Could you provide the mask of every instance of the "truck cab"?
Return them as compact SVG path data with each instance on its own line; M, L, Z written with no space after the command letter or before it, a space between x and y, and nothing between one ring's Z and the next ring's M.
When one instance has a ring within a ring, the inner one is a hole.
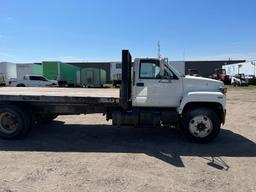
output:
M202 77L186 76L177 71L177 70L168 64L168 59L164 58L144 58L140 59L135 59L133 70L133 78L134 82L132 88L132 106L139 107L152 107L175 108L179 107L186 95L190 93L195 93L199 92L201 97L204 93L219 94L223 95L222 99L216 98L218 102L222 103L222 105L225 109L225 103L224 86L223 82Z
M136 58L133 63L128 51L123 53L122 75L123 79L121 89L121 99L123 103L123 109L112 113L113 124L118 126L129 125L141 127L146 126L151 126L155 127L165 125L174 125L182 130L189 139L198 142L207 142L216 137L219 132L221 123L225 124L226 104L226 90L222 81L215 80L207 78L190 76L185 76L168 64L168 59L164 58Z

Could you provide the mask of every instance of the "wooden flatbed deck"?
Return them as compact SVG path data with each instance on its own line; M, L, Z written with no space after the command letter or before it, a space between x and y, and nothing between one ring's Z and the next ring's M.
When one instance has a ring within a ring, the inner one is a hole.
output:
M0 87L0 102L8 101L27 102L35 102L58 103L63 103L92 104L119 104L119 89L97 88L99 89L83 88L45 88L15 87Z

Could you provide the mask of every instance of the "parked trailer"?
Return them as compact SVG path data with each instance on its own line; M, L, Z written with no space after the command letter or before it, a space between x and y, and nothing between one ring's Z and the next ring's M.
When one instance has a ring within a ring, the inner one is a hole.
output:
M9 84L9 80L12 79L17 78L16 69L16 64L7 62L0 62L0 75L2 80L0 81L2 81L2 85L7 85Z
M106 82L106 71L104 69L96 68L84 68L82 69L81 70L81 85L84 87L103 87Z
M122 63L120 62L115 62L111 63L110 67L111 67L110 69L111 73L111 77L112 85L115 87L117 87L121 85L122 77Z
M49 121L62 114L79 114L102 113L106 115L106 120L112 119L112 125L119 127L125 126L142 127L177 126L185 137L194 142L205 143L210 141L216 137L220 130L220 125L225 122L226 106L226 99L224 85L222 82L215 80L198 77L185 77L173 68L169 67L166 59L158 58L141 58L135 59L132 66L132 58L128 50L123 50L122 57L122 84L120 90L102 89L76 89L54 88L0 88L0 135L2 138L13 139L19 138L24 136L28 133L30 126L34 121L41 122Z
M245 74L246 78L255 76L256 72L256 67L254 66L254 62L252 61L246 61L248 62L234 64L228 65L224 65L222 68L226 70L227 75L231 76L231 77L236 75L239 74Z
M47 79L56 80L58 81L60 86L68 86L72 87L76 86L80 86L80 68L72 65L60 62L54 61L44 61L43 63L42 61L43 69L43 76L47 78Z
M33 63L29 64L18 64L17 67L17 79L19 80L23 80L24 76L31 75L36 75L41 76L43 75L43 71L42 64L36 64Z

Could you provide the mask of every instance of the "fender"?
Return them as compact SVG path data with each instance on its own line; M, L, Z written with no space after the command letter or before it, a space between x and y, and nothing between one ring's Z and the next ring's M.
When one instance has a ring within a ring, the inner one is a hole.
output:
M183 110L186 105L187 104L193 102L202 102L207 103L209 102L214 103L218 103L222 105L224 111L226 108L226 97L223 93L219 92L204 92L200 91L202 92L189 92L185 94L181 101L180 105L177 109L177 112L181 115Z

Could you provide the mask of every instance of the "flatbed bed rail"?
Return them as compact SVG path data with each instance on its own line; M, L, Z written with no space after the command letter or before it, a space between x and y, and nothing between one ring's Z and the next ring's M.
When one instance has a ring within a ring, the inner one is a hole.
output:
M24 87L20 88L18 87L2 87L0 90L0 102L27 102L50 103L55 103L78 104L108 104L119 105L119 89L98 89L76 88L30 88Z

